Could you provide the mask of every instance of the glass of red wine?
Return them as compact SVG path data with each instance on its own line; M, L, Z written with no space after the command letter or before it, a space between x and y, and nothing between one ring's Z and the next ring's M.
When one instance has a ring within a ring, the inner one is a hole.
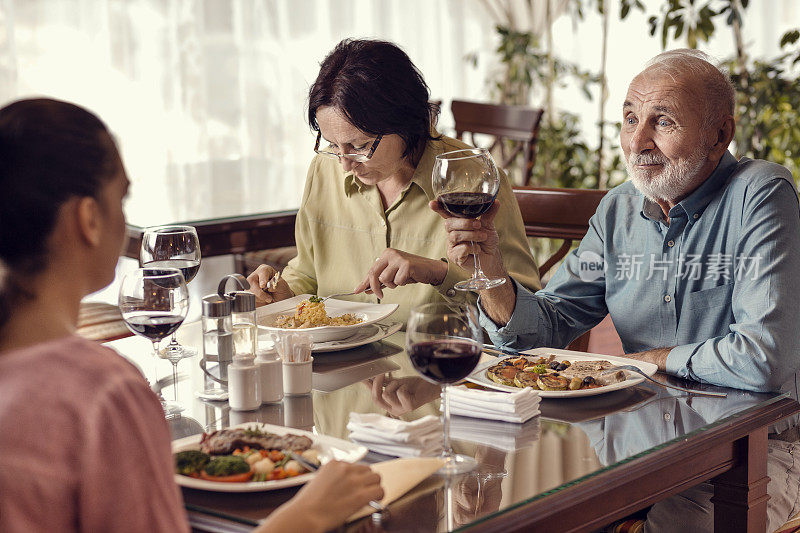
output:
M482 351L483 334L478 321L478 312L475 306L471 304L432 303L416 307L411 310L406 330L406 350L415 369L427 380L440 385L442 389L443 432L444 436L442 458L446 462L439 473L447 475L452 475L467 472L475 468L477 464L473 458L455 454L450 445L449 433L450 415L448 392L448 385L461 380L472 372L479 361Z
M445 210L453 216L461 218L478 218L490 208L499 190L499 173L491 154L484 148L471 148L444 153L436 156L432 174L432 184L434 195ZM471 278L454 284L456 289L473 291L489 289L505 283L505 278L490 279L484 273L481 267L475 243L471 242L474 261L474 270Z
M140 263L141 267L166 268L178 268L182 273L187 284L193 280L199 270L201 261L201 254L199 241L195 227L183 225L169 225L145 228L140 251ZM160 357L167 359L176 364L180 359L197 355L197 350L178 343L174 332L170 342L160 353Z
M128 274L123 278L119 295L119 307L125 324L133 333L149 339L152 343L156 357L161 357L158 349L160 341L177 330L186 317L189 305L189 296L184 277L180 270L175 268L160 268L144 267ZM177 402L177 367L179 359L170 359L172 365L173 391L173 400ZM173 415L181 410L176 404L168 404L162 401L162 406L167 416Z

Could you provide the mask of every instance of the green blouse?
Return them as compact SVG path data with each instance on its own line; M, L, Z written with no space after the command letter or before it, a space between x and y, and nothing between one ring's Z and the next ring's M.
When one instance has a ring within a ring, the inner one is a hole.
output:
M365 185L333 159L316 155L310 166L300 207L298 211L295 233L298 255L289 262L282 275L295 294L315 294L320 296L350 291L364 279L373 262L387 247L429 258L446 258L446 234L442 218L428 208L428 202L433 199L431 178L435 155L471 146L443 135L439 140L429 141L410 182L391 206L384 211L377 188ZM538 272L527 242L520 211L507 178L501 171L501 185L498 197L501 209L495 220L505 265L516 281L534 291L540 288ZM469 277L470 273L449 262L447 276L441 285L412 284L385 290L381 303L398 303L399 308L390 319L405 322L412 307L426 303L440 301L475 302L475 294L453 289L455 283ZM360 294L347 298L354 301L379 302L374 295Z

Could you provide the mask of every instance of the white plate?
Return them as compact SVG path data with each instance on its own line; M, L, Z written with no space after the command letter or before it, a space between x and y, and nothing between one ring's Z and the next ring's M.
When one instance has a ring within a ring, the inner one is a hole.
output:
M331 299L324 301L327 316L334 317L347 313L351 313L362 319L362 323L346 326L327 326L299 329L291 329L272 327L279 315L293 315L299 303L308 299L311 295L305 294L264 306L257 309L257 321L259 329L270 333L293 331L308 333L314 343L321 343L336 340L341 340L354 335L357 331L366 326L384 319L391 315L398 308L398 304L377 304Z
M313 441L312 448L317 450L322 463L332 460L355 462L363 458L368 450L364 447L344 440L287 427L260 423L249 422L229 427L249 427L258 426L260 430L280 435L288 433L307 436ZM189 488L220 492L256 492L274 490L303 484L311 479L316 473L309 473L280 480L238 483L209 481L190 477L178 474L173 475L178 485ZM180 451L200 449L201 434L172 441L172 452L176 453Z
M540 356L551 354L557 355L555 360L567 359L571 361L596 360L604 360L621 365L629 364L638 367L650 377L657 371L657 366L651 363L620 357L566 350L545 348L539 348L520 352L521 355ZM596 388L570 391L537 391L542 398L568 398L597 395L630 387L642 382L645 378L626 372L628 378L624 381ZM500 384L493 381L485 374L487 369L503 360L517 358L516 354L497 358L479 365L465 380L493 389L508 392L519 392L520 388Z
M391 322L386 324L380 323L373 323L359 329L352 335L343 339L312 344L312 352L317 353L340 351L351 349L371 343L379 341L399 331L402 327L402 323L398 322ZM274 346L273 341L267 336L259 339L259 347L270 348Z

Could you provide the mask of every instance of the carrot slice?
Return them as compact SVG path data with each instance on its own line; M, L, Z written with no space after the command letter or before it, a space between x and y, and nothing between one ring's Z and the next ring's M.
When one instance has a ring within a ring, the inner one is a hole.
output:
M205 480L221 482L246 482L250 480L254 473L252 470L244 473L222 476L216 476L210 475L203 471L200 472L200 477Z

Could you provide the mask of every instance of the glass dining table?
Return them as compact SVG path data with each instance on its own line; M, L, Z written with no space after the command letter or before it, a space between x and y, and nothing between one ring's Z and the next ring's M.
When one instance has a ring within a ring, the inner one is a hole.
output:
M521 425L453 415L451 431L456 451L476 458L478 469L457 477L432 476L390 505L388 517L378 522L367 517L343 527L348 531L594 531L694 485L711 480L715 489L715 524L718 531L764 531L766 516L766 471L767 427L778 420L800 413L800 404L779 393L755 393L694 384L659 374L656 378L685 386L727 392L727 398L705 397L660 387L646 382L622 390L580 398L542 399L541 414ZM347 440L349 412L378 413L405 420L439 414L439 387L421 380L412 367L404 349L404 333L400 330L381 341L342 351L316 353L313 365L313 389L311 395L288 397L253 411L232 411L226 402L202 401L195 394L203 388L204 376L197 357L180 361L177 386L178 402L185 410L169 423L174 439L248 422L278 424ZM183 496L193 530L223 532L248 531L296 493L296 488L246 493L225 493L183 488ZM139 367L151 383L168 397L172 397L170 363L154 359L147 340L133 337L107 343ZM178 333L179 342L200 348L200 323L185 324ZM363 460L371 463L391 458L371 452ZM383 376L382 387L375 384L376 376Z

